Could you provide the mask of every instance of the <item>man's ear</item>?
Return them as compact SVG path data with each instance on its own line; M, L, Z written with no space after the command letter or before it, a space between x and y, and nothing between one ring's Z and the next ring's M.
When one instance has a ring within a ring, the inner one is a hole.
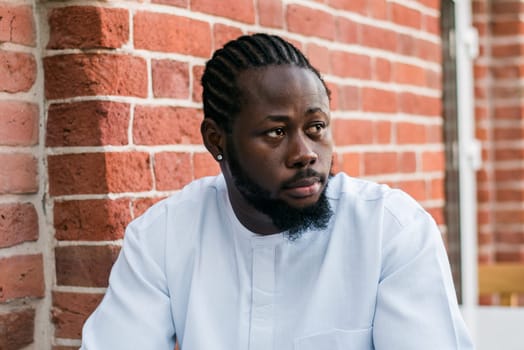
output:
M226 136L225 131L213 120L209 118L204 118L201 124L201 133L203 140L204 144L207 149L216 160L219 155L223 158L224 154Z

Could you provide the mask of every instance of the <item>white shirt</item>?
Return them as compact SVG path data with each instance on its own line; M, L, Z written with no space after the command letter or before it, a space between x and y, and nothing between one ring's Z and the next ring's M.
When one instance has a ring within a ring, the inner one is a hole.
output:
M305 232L298 240L290 241L282 234L259 236L247 230L236 218L228 198L225 182L222 176L197 180L166 200L158 203L128 226L122 250L111 274L109 287L102 302L84 325L82 349L95 350L143 349L173 350L176 335L183 350L259 350L380 349L425 350L474 349L458 309L447 257L438 228L431 217L411 198L399 190L338 174L329 183L327 194L334 213L327 230Z

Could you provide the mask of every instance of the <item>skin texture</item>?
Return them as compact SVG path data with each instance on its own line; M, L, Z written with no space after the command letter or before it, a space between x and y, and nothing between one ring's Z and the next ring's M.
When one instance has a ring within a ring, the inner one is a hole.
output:
M260 68L251 68L240 73L237 80L238 88L242 91L240 111L236 117L230 136L212 120L207 118L203 121L201 129L205 145L215 158L220 154L224 157L220 165L226 181L233 209L242 224L252 231L261 234L270 234L280 232L282 228L276 227L271 217L256 209L246 199L235 180L235 169L230 168L232 158L245 176L265 191L270 199L282 201L291 208L302 209L314 206L327 186L331 165L333 144L332 140L329 101L326 91L320 80L309 70L290 65L276 65Z

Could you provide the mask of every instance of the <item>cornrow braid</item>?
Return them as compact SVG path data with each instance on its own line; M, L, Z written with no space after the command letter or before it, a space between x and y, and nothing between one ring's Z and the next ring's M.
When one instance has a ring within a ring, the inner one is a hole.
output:
M229 42L222 48L217 50L206 64L202 78L204 117L212 119L227 132L231 132L234 119L240 109L240 93L237 83L237 78L240 72L250 68L289 64L311 70L321 81L329 97L329 91L319 72L312 66L302 52L290 43L275 35L258 33L251 35L245 35Z

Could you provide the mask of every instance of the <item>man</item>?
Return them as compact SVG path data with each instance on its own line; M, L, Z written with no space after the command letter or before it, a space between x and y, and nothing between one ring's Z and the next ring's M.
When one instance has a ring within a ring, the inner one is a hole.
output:
M232 41L216 52L207 64L202 80L205 117L201 130L205 146L220 164L222 175L195 181L171 197L157 204L128 226L122 251L112 271L109 287L103 301L86 323L83 330L83 349L173 349L176 337L182 350L361 349L473 349L458 308L446 255L438 229L429 214L403 192L341 174L331 176L332 144L329 92L321 77L299 50L279 37L256 34Z

